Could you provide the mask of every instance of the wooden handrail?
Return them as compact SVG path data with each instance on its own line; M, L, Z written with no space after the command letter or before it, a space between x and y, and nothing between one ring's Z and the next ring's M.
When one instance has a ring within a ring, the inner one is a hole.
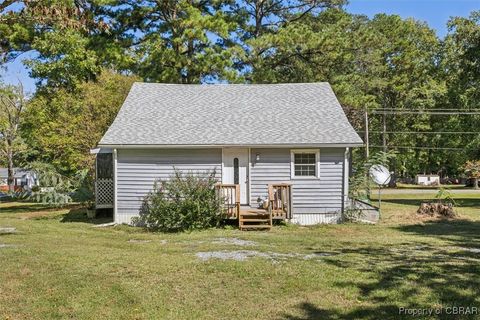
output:
M292 185L288 183L277 183L275 184L269 184L268 187L269 211L273 217L283 217L287 219L292 219Z
M240 211L240 185L236 184L225 184L219 183L215 185L215 187L217 192L217 196L220 202L220 207L225 211L227 218L238 218Z

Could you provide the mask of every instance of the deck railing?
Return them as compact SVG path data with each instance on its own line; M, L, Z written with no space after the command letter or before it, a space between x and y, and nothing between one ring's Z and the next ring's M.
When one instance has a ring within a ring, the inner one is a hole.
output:
M238 218L240 210L240 185L236 184L219 184L221 183L215 185L217 196L220 202L220 206L224 211L227 218Z
M270 211L273 218L277 218L292 219L292 188L291 184L285 183L280 183L276 184L268 184L268 190L269 206L268 210Z

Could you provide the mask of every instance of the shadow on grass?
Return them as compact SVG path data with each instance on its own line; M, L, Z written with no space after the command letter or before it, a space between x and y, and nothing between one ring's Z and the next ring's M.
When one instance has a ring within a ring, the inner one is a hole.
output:
M397 306L391 305L375 307L365 307L357 308L350 312L345 313L338 311L319 308L312 304L306 302L298 305L297 307L302 315L300 316L285 314L281 318L291 320L315 320L352 319L364 319L368 320L389 319L399 319L399 311Z
M19 202L12 202L11 204L7 202L2 202L3 205L0 209L0 213L11 214L28 213L42 211L50 211L55 212L53 211L57 211L60 209L47 207L45 204L37 203L39 204L33 204L27 203L23 204L19 204Z
M61 219L60 222L65 223L75 223L75 222L95 224L101 224L106 223L113 222L113 217L109 216L105 214L99 214L94 218L89 218L86 213L86 210L83 208L74 208L76 209L71 209L68 213L64 214Z
M427 197L424 199L405 199L401 198L389 199L387 198L382 200L383 203L387 203L405 205L418 206L423 202L428 202L433 201L433 198L429 198ZM476 207L480 209L480 198L476 199L477 198L455 198L455 201L457 205L457 207L465 207L476 208ZM376 201L378 200L373 200Z
M435 237L442 240L451 242L453 244L464 247L480 247L480 221L475 221L460 219L462 220L444 220L430 221L423 224L405 225L395 227L395 229L411 234L431 237Z
M480 314L451 315L447 313L445 307L473 307L480 308L480 221L456 220L454 221L433 221L420 225L398 226L394 229L412 235L423 237L394 245L371 245L343 248L340 255L323 258L323 261L338 268L339 272L361 272L361 277L344 277L333 284L341 290L355 288L358 294L359 305L349 310L333 309L323 309L306 302L297 306L300 316L284 314L283 319L400 319L405 318L412 319L411 315L399 314L399 307L411 309L443 307L441 314L430 316L419 316L415 318L458 319L477 319Z

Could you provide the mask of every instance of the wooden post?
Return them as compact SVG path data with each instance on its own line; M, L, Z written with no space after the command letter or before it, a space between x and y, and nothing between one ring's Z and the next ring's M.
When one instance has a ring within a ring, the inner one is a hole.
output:
M236 214L240 221L240 186L241 185L237 184L235 186L235 205L237 213Z
M286 218L288 219L292 219L292 187L290 184L288 187L288 210Z

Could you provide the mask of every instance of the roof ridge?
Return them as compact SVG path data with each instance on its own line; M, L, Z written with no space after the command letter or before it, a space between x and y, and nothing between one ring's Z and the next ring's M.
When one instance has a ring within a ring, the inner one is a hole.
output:
M190 84L168 83L152 82L148 82L136 81L132 84L149 85L155 85L178 86L264 86L299 85L317 85L319 84L330 85L330 83L325 81L315 82L305 82L283 83L271 83L267 84L261 83L212 83Z

